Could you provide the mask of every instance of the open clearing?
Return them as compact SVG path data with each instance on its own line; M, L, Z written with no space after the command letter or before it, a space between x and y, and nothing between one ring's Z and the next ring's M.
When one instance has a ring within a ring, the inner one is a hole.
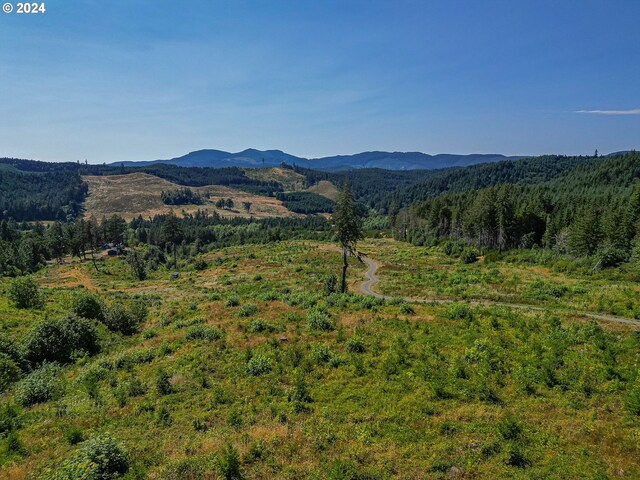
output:
M218 185L198 187L189 187L195 192L209 196L204 205L165 205L161 199L161 192L185 187L152 175L141 173L132 174L104 176L84 176L83 180L89 185L89 194L85 203L85 216L99 218L116 214L130 220L140 215L146 218L172 211L179 215L183 213L193 213L199 210L205 210L211 213L216 212L224 217L254 217L258 218L271 217L293 216L297 215L289 211L278 199L255 195L240 190ZM216 209L215 202L222 198L231 198L235 204L234 209ZM248 213L242 206L242 202L251 202L252 206Z
M138 332L125 336L102 329L103 351L64 365L58 397L20 409L17 436L24 451L5 456L0 466L0 478L28 479L73 457L81 447L68 439L72 427L85 439L107 431L127 447L140 479L215 479L217 460L229 443L238 451L243 479L357 478L385 479L454 478L638 478L638 422L625 407L637 364L638 339L633 326L578 317L559 305L578 305L608 284L619 291L622 286L597 277L553 300L526 297L540 287L532 282L511 285L511 272L518 271L527 279L538 266L523 266L504 261L464 265L438 251L385 239L366 239L360 246L380 267L373 275L364 264L352 259L348 286L353 293L365 278L380 280L373 288L395 299L324 293L326 276L340 272L341 258L334 245L303 240L218 248L180 259L180 278L171 278L172 269L163 262L143 282L134 280L124 258L100 257L98 273L89 261L50 265L36 275L47 299L42 310L20 311L0 295L1 332L22 339L41 319L65 316L80 285L96 293L106 306L145 298L150 312ZM460 301L464 298L505 298L552 306L553 313ZM432 292L457 303L406 303L397 296L424 298ZM573 284L572 276L550 271L544 281ZM166 389L159 388L160 378L166 378ZM428 276L438 266L439 277ZM5 398L15 403L13 390ZM11 280L2 279L0 290Z
M303 189L305 177L301 174L295 172L289 169L273 167L269 167L267 168L245 168L243 170L248 177L258 180L268 182L276 182L282 185L285 190L290 191L297 191Z
M335 201L338 196L338 189L330 182L325 180L321 180L316 184L308 188L306 191L318 194Z

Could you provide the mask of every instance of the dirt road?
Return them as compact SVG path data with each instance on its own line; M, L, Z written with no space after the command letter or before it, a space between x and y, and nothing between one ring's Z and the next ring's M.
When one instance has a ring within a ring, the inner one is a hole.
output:
M635 326L640 326L640 321L626 318L592 313L588 312L570 311L565 309L551 308L531 305L496 302L487 300L485 301L468 301L469 304L478 306L483 305L495 305L513 308L540 311L547 311L561 313L569 313L578 316L586 317L604 321L613 322ZM372 287L380 281L376 275L381 263L367 257L361 257L368 267L365 273L367 280L360 284L359 288L362 293L380 298L389 300L395 298L374 291ZM440 299L436 298L422 299L407 297L403 297L404 300L411 303L452 303L456 301L451 299Z

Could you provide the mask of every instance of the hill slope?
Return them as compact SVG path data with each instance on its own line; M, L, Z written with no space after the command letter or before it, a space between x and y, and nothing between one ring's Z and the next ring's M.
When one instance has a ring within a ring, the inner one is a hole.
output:
M194 192L207 196L205 205L165 205L161 199L161 192L181 189L179 185L149 174L138 173L123 175L99 176L83 176L83 180L88 184L89 192L85 205L85 216L95 215L97 219L115 214L119 215L128 220L141 216L147 218L172 211L192 213L198 210L206 210L210 213L216 212L222 216L237 216L262 218L266 217L295 215L274 198L255 195L246 192L220 185L197 187L191 187ZM230 209L217 209L215 205L216 200L230 198L234 201L235 206ZM242 206L243 201L252 203L249 213Z

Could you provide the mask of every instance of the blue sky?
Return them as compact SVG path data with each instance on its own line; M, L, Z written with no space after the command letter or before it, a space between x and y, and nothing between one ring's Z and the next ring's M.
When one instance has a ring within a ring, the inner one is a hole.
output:
M640 0L562 1L355 1L123 0L45 0L47 13L35 15L0 14L0 155L47 160L88 160L92 162L168 158L206 147L234 151L250 148L278 148L297 155L312 157L372 150L522 154L606 152L640 147Z

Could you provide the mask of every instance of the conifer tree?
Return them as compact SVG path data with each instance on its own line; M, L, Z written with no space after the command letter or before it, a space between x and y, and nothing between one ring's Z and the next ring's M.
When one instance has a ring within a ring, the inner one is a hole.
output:
M345 183L339 194L332 217L337 240L342 250L342 254L343 262L341 280L341 292L345 293L347 289L346 280L348 265L348 254L357 255L356 247L359 240L363 238L362 229L362 223L359 215L358 206L347 183Z

